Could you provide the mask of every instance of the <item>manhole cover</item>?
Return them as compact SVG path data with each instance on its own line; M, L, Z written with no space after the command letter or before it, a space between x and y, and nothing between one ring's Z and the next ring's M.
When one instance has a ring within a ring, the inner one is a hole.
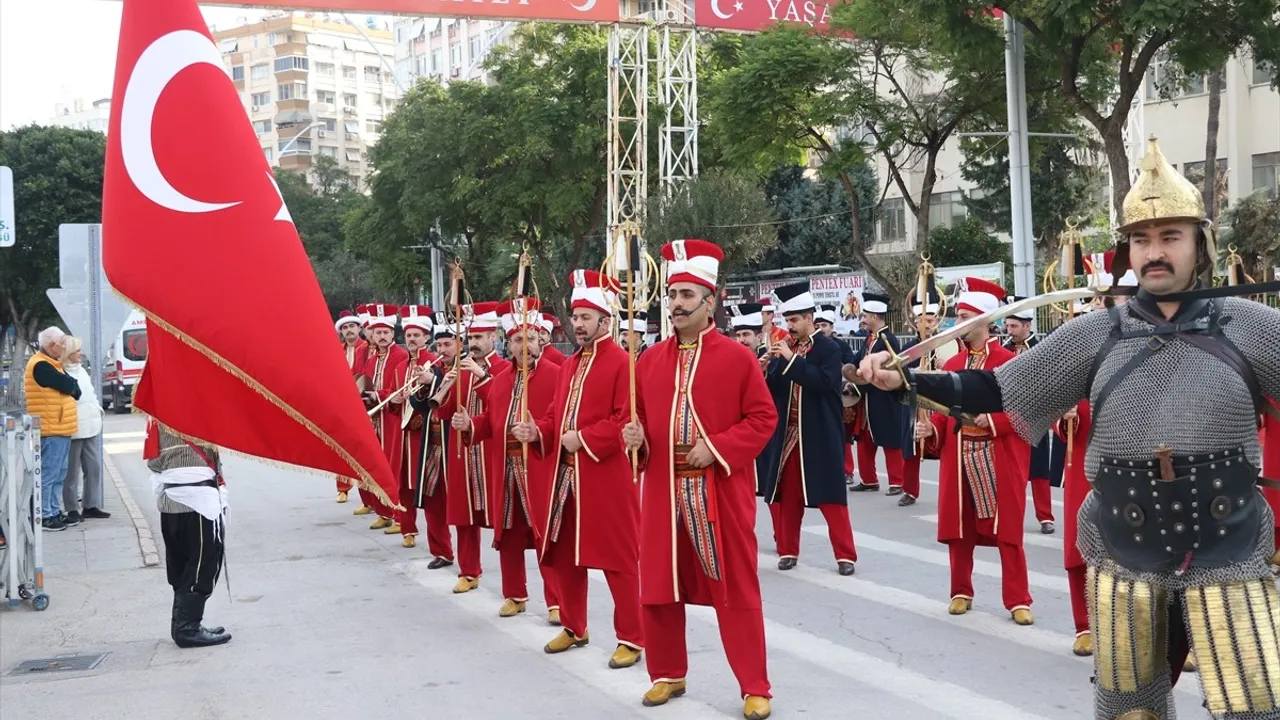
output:
M72 655L23 661L8 672L10 676L35 673L94 670L105 658L107 654L96 654L94 655Z

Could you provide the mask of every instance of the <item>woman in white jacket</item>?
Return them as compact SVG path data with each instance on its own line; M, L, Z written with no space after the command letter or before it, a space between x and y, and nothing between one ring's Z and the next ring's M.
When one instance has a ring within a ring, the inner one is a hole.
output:
M68 335L65 339L64 371L78 382L82 394L77 401L78 426L71 443L66 480L63 487L63 503L69 522L79 522L81 518L107 518L111 515L104 510L103 482L99 457L99 436L102 431L103 411L95 390L93 382L82 364L82 340ZM83 495L81 495L81 475L83 471Z

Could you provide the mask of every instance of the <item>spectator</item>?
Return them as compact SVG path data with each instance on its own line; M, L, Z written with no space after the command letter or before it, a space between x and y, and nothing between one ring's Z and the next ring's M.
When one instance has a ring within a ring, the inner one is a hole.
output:
M42 526L48 531L60 531L67 527L60 507L62 488L67 469L71 440L78 428L76 399L81 395L78 382L64 372L60 359L64 353L63 344L65 334L55 326L40 332L38 337L40 349L27 363L24 376L27 413L41 418L41 465L42 495L41 502Z
M81 390L77 403L77 429L72 438L62 498L65 512L70 522L79 522L81 518L109 519L110 514L104 510L103 484L99 454L99 436L102 431L103 411L91 379L82 362L82 342L78 337L66 336L64 344L63 364L65 372L77 382Z

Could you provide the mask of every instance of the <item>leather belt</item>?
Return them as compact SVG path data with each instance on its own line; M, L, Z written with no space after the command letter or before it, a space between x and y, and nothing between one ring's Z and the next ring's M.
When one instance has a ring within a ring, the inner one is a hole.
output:
M704 476L706 472L706 468L695 468L688 464L688 455L694 446L687 444L675 444L675 455L674 470L677 477L691 478Z
M506 443L506 452L508 456L523 456L525 445L520 441L508 436Z
M562 449L560 455L560 463L565 465L574 466L575 462L575 454Z

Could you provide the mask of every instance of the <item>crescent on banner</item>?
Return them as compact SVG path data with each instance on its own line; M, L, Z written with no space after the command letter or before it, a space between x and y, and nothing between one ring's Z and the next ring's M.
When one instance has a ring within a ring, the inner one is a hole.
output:
M722 19L731 19L735 13L725 13L721 11L718 5L719 0L711 0L711 8L713 13L718 17Z
M152 141L152 123L157 102L170 81L186 68L203 63L225 70L216 47L208 37L192 30L178 30L158 38L140 54L127 83L121 114L121 149L126 172L137 189L152 202L171 210L188 213L214 212L235 206L240 202L210 203L193 199L181 193L169 183L158 166Z
M598 0L588 0L585 4L581 6L571 3L569 3L571 7L581 12L588 12L593 9L597 1Z

